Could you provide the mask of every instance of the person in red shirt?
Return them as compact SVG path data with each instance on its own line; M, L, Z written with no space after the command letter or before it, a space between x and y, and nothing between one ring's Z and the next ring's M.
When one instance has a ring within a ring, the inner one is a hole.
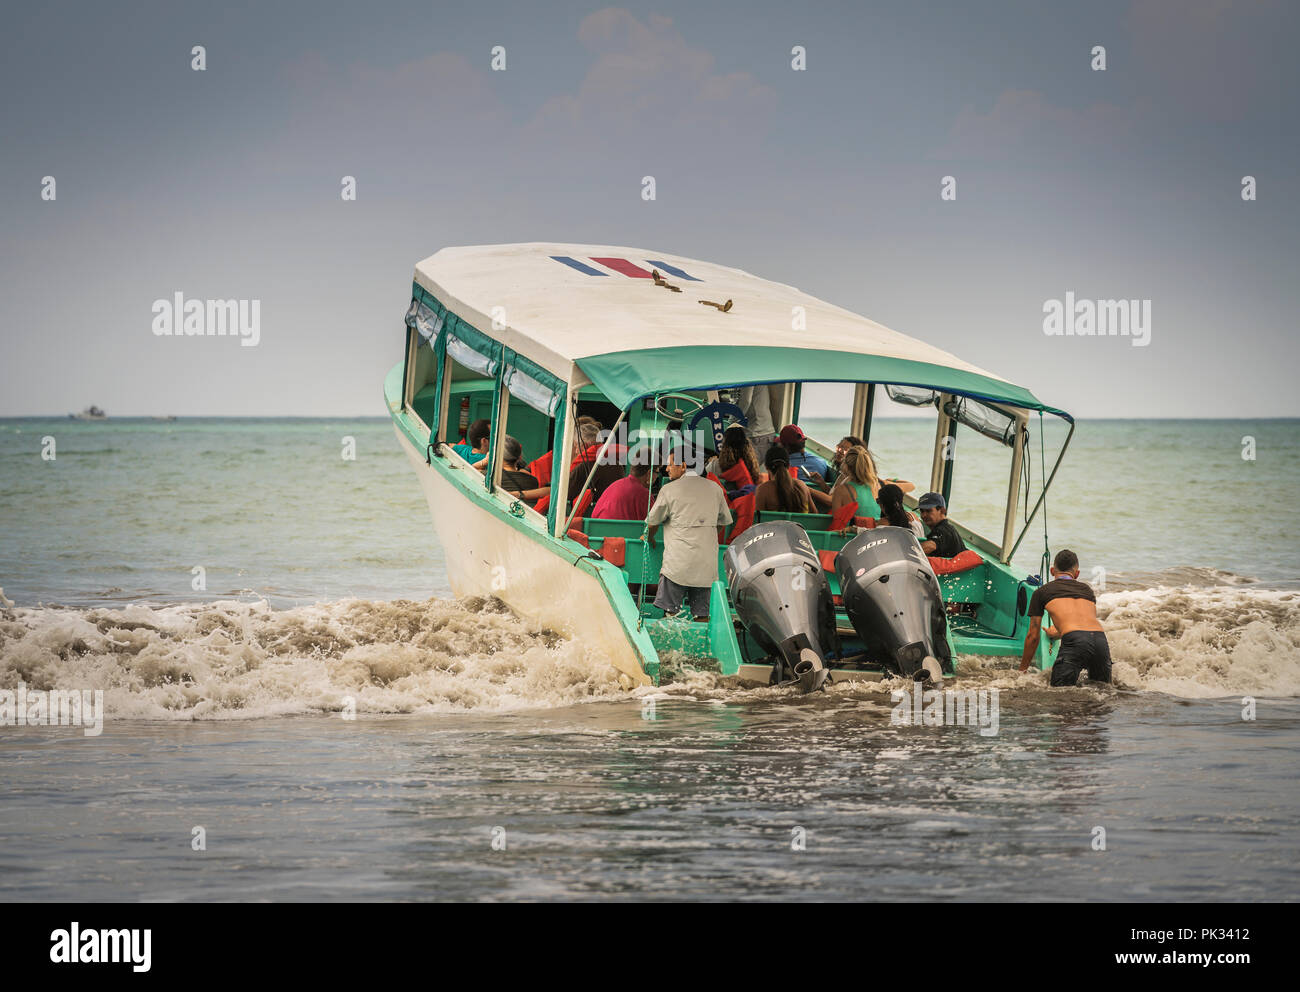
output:
M634 461L630 467L630 474L609 485L596 503L589 515L594 518L636 520L643 520L647 517L652 466Z
M574 454L568 490L570 500L580 499L584 487L591 475L589 486L593 502L598 502L607 488L624 477L624 471L621 463L625 450L614 442L610 444L603 459L598 463L596 457L603 444L602 429L595 420L577 425Z

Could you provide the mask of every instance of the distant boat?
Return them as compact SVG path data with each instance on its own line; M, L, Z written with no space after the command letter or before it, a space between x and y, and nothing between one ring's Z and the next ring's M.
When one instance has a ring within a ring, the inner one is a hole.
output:
M105 411L95 405L91 405L78 414L69 414L70 418L78 420L89 421L104 420L108 419Z
M177 419L175 415L167 415L163 416L152 416L151 419L155 421L166 422L172 422Z

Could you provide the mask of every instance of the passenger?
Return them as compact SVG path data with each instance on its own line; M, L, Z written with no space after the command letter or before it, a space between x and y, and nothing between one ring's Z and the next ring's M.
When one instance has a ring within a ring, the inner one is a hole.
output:
M825 512L832 512L832 490L842 471L842 461L844 453L854 444L864 446L859 438L847 435L837 445L826 475L818 478L814 472L810 485L810 493L818 510Z
M721 488L685 464L680 446L669 450L666 462L667 473L671 480L662 487L647 517L646 542L653 549L658 528L664 526L664 553L654 605L663 610L666 616L675 616L681 609L684 599L688 599L693 620L708 619L711 586L719 578L718 548L733 517Z
M874 463L867 449L862 446L851 446L841 461L842 471L831 493L831 513L850 503L856 502L858 506L857 515L876 518L882 514L876 496L882 485L877 475Z
M927 557L952 558L966 550L963 540L951 522L947 520L946 501L941 494L931 492L923 495L918 502L918 508L922 519L928 531L928 538L922 542L922 548Z
M595 518L629 520L644 520L647 516L651 470L648 460L644 462L634 460L630 467L630 474L609 485L588 516Z
M1111 682L1111 660L1107 638L1096 614L1096 597L1088 584L1078 581L1079 565L1077 555L1068 549L1057 552L1051 571L1053 579L1032 593L1028 608L1031 625L1026 637L1020 672L1028 670L1039 644L1042 618L1045 610L1053 623L1046 631L1049 638L1060 639L1060 649L1051 673L1050 684L1054 686L1075 686L1081 671L1086 671L1091 682Z
M815 512L812 498L808 488L803 482L789 477L790 456L784 447L778 444L769 447L764 463L771 478L757 487L755 494L755 511L763 510L802 513Z
M724 478L739 464L744 464L752 482L756 484L760 476L758 457L744 427L734 426L727 429L717 455L708 462L705 471ZM738 485L728 488L740 488Z
M855 446L866 447L865 442L855 436L846 436L837 443L831 462L828 467L829 471L825 481L833 484L842 470L842 461L849 448Z
M521 467L522 447L519 441L512 436L506 435L503 442L503 467L500 484L502 488L514 495L530 507L534 506L538 498L550 489L543 489L542 483L533 475Z
M770 392L768 384L759 384L740 388L735 391L736 405L741 409L747 420L744 430L755 452L755 459L758 464L764 460L767 450L776 440L776 432L771 413Z
M846 436L838 442L829 468L830 474L827 478L829 482L835 483L843 470L843 460L848 451L855 446L866 448L865 442L855 436ZM905 494L913 491L916 487L913 482L894 478L881 480L884 482L896 484ZM876 456L867 450L874 470L878 473Z
M828 466L824 459L805 450L806 436L799 426L791 424L781 428L778 442L787 450L790 465L798 470L800 479L805 481L815 474L820 480L824 480L828 472Z
M591 471L602 443L600 436L601 428L595 418L579 418L575 435L575 448L568 489L570 500L578 500ZM602 496L607 488L624 477L623 467L617 463L611 453L613 449L613 444L596 470L589 487L592 493L590 505L594 505Z
M452 449L466 459L470 464L478 466L481 472L486 464L490 431L490 424L489 420L481 418L471 423L466 435L467 443L459 443L452 445ZM479 466L480 461L483 465Z
M905 509L903 500L904 494L900 487L891 483L879 487L876 499L880 509L880 515L877 521L877 526L893 526L912 530L920 541L925 541L925 532L919 519Z
M527 465L526 471L542 482L545 486L549 487L552 475L554 451L552 450L547 452Z
M549 488L553 468L554 450L552 449L528 464L527 471ZM574 442L575 462L582 453L579 448L578 430L583 422L595 423L599 430L600 424L595 419L587 415L580 415L575 420L575 438Z

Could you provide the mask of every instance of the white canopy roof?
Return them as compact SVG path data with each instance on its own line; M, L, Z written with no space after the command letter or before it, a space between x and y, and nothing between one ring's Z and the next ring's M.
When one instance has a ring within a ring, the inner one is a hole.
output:
M772 348L867 355L953 370L963 384L978 376L992 388L970 390L1004 400L1031 393L935 347L785 285L736 269L665 252L618 246L555 243L446 247L416 265L415 280L460 318L571 383L588 381L575 367L585 358L652 349L694 349L717 346L759 350ZM654 268L681 293L659 287L647 274ZM814 365L825 368L832 356L808 356ZM728 313L699 302L703 300L732 305ZM788 379L814 378L791 368ZM910 381L901 377L881 381Z

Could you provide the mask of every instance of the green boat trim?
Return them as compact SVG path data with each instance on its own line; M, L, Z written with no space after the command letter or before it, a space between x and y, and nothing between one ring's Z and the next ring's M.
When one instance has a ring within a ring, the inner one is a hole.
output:
M1069 414L1041 403L1029 390L979 373L902 358L834 350L812 350L794 347L748 346L739 357L733 345L692 345L640 349L580 358L575 363L613 404L623 408L642 398L668 392L711 390L733 386L782 383L794 380L809 382L874 382L928 388L984 401L1004 403L1030 410L1047 412L1069 420ZM709 370L726 370L722 378Z

